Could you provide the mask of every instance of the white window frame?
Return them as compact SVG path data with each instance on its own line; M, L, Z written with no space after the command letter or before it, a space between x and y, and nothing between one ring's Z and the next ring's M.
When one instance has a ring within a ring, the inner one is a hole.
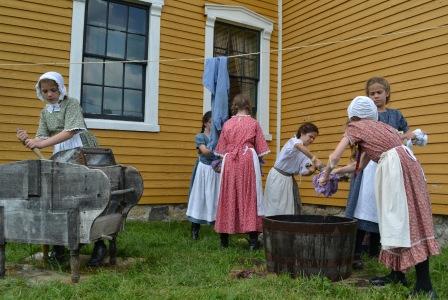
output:
M261 32L260 45L260 70L257 94L258 95L257 104L257 117L263 131L266 140L272 140L272 136L269 132L269 117L270 83L270 42L273 29L273 22L267 18L241 6L218 5L210 4L205 4L206 25L205 32L205 58L213 57L214 27L216 21L232 24L257 30ZM210 110L211 106L211 93L204 87L204 112Z
M144 117L144 121L140 122L116 120L85 118L88 128L100 129L159 132L160 128L158 121L159 73L160 41L160 21L162 8L164 4L164 0L137 0L132 2L151 3L149 18L148 41L148 62L146 70L145 96ZM69 75L69 96L79 100L81 96L82 61L83 53L84 27L84 21L86 6L86 0L73 0L70 64Z

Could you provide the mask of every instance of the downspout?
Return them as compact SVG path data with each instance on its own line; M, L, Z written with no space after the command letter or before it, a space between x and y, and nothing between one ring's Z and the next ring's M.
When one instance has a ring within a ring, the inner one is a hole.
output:
M276 156L277 158L280 152L281 140L281 112L282 102L281 98L282 92L282 0L278 0L278 29L277 64L278 64L277 71L278 72L277 77L277 99L276 132Z

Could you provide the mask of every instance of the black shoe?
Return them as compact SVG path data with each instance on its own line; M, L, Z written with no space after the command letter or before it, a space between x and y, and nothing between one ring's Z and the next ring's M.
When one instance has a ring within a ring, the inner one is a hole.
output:
M364 264L362 260L361 259L359 260L354 260L352 266L353 270L362 270L364 268Z
M225 233L220 233L220 244L221 248L228 248L229 244L229 234Z
M254 251L259 249L258 234L258 232L253 232L249 233L249 249L250 251Z
M399 283L405 286L407 286L407 281L403 274L403 276L395 276L393 272L388 275L380 277L376 277L372 278L369 280L370 284L371 284L375 286L382 286L395 283L395 284Z
M199 238L200 224L196 223L192 223L192 228L191 226L192 234L192 239L194 240L198 240Z
M87 264L88 266L93 267L97 267L101 265L104 259L107 255L107 248L104 242L105 241L100 240L96 242L95 242L93 251L91 256Z
M438 297L434 289L432 289L429 291L419 290L415 289L410 293L408 298L412 298L410 299L420 296L425 296L429 299L438 299Z
M61 264L66 261L65 248L64 246L56 245L52 247L52 251L49 254L49 261L53 261L58 263Z

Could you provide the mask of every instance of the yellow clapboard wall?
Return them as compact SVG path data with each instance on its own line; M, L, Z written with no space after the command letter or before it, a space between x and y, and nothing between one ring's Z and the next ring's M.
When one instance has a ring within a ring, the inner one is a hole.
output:
M62 74L67 85L69 68L68 64L55 66L34 65L10 66L5 64L57 62L68 63L70 54L72 0L1 0L0 6L0 163L26 159L34 159L33 153L25 148L16 140L15 131L17 127L26 128L32 135L36 132L40 111L44 105L35 96L34 85L39 76L46 71L54 70ZM102 130L92 130L99 140L101 146L112 148L119 163L135 166L143 175L145 188L140 204L177 203L186 203L191 172L196 158L194 139L195 134L200 131L203 108L203 90L202 83L203 61L178 61L160 62L159 115L160 133ZM205 21L204 8L206 1L168 0L163 7L161 18L161 42L160 59L204 58ZM243 6L272 20L276 24L271 39L271 49L277 49L277 0L250 1L223 1L207 1L207 3ZM271 84L270 131L275 141L275 108L277 68L277 56L274 52L271 56ZM266 173L274 157L275 153L267 157ZM52 151L48 148L43 154L50 156ZM271 149L275 150L275 143L270 143Z
M282 144L291 136L301 122L310 121L318 125L321 133L311 148L325 162L343 134L346 118L346 109L351 99L358 95L365 95L364 88L366 79L377 75L384 76L391 84L391 100L388 107L400 109L406 118L411 129L420 128L429 133L429 144L425 147L414 147L415 153L422 164L426 175L434 214L448 214L448 43L448 5L445 1L417 0L381 0L363 1L359 0L307 1L283 1L283 47L287 49L283 52L282 115ZM300 192L304 203L345 206L348 189L348 183L342 183L337 194L330 199L316 195L310 183L310 178L302 178ZM349 154L348 150L342 163L347 163Z

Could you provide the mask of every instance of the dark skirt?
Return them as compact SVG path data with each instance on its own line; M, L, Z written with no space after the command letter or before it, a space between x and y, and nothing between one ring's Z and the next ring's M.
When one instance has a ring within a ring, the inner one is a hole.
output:
M345 216L349 218L354 218L354 215L358 200L362 180L363 170L356 175L351 177L350 184L350 188L345 212ZM377 223L365 220L357 219L357 223L358 229L363 230L369 232L379 233L379 228ZM374 184L374 182L371 183Z

